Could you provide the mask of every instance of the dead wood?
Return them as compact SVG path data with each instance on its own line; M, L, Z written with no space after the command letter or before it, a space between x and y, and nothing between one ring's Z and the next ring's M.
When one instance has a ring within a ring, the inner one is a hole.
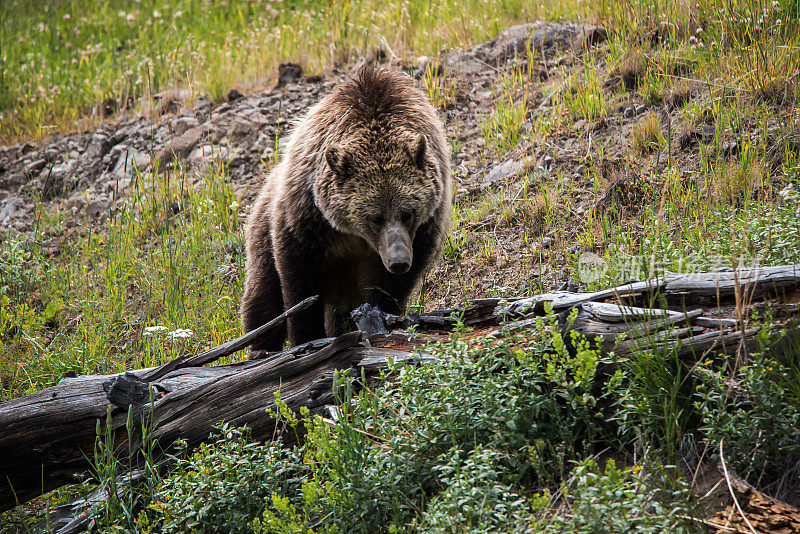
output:
M129 438L136 445L140 436L126 436L125 426L129 408L138 420L146 416L156 424L152 434L160 450L167 450L176 439L181 438L192 448L207 438L215 425L225 422L250 428L255 439L271 439L277 422L265 412L275 406L275 393L280 392L282 399L293 411L305 406L313 412L334 401L332 386L334 372L360 367L363 359L365 372L375 372L390 359L414 359L412 354L363 346L361 332L353 332L325 342L323 347L314 342L277 354L273 358L215 367L179 368L149 382L145 378L154 374L152 368L113 375L98 375L64 379L57 385L27 396L0 404L0 457L4 458L0 472L0 509L4 510L74 480L74 474L88 471L96 436L96 422L110 413L117 443L122 446ZM127 446L119 448L126 455Z
M74 474L88 472L95 442L97 421L109 415L117 445L129 443L134 451L142 436L126 436L125 425L129 411L138 421L145 417L154 422L152 435L162 453L178 438L184 439L190 448L204 441L217 423L251 427L254 439L272 439L277 423L265 410L274 408L276 391L291 409L307 408L317 412L335 401L332 391L333 374L348 369L358 373L375 374L392 360L411 363L433 357L371 346L358 331L332 339L321 339L275 354L263 354L261 359L219 367L201 367L242 348L313 301L313 296L255 331L198 355L185 355L162 366L117 374L66 378L57 385L22 398L0 403L0 511L74 480ZM786 294L800 287L800 265L708 273L674 274L600 291L581 293L560 291L516 299L485 299L472 301L468 307L404 316L391 315L366 305L353 312L353 319L369 339L409 339L400 329L446 330L458 323L470 326L485 326L512 320L491 335L498 337L534 326L548 304L553 308L564 331L576 331L595 341L602 351L623 355L640 350L675 350L679 357L703 357L707 354L741 354L757 347L759 328L746 328L746 315L724 316L745 308L757 299ZM735 306L715 307L711 317L704 311L709 300L724 301L735 301ZM679 301L683 311L655 308L652 303ZM702 305L686 312L687 302ZM633 301L643 306L624 305Z

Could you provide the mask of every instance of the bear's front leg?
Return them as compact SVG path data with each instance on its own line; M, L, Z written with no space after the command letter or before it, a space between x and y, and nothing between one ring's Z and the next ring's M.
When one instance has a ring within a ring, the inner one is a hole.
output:
M281 290L279 277L275 267L271 240L268 229L248 232L245 287L240 309L244 331L248 332L259 327L283 313L283 298ZM286 329L283 325L274 329L251 346L251 350L256 351L260 350L275 351L281 350L286 336Z
M321 284L320 257L314 247L309 246L288 233L278 233L275 237L275 262L279 274L284 304L286 310L311 296L319 295L319 299L308 308L295 314L287 319L288 338L292 346L325 337L325 291Z

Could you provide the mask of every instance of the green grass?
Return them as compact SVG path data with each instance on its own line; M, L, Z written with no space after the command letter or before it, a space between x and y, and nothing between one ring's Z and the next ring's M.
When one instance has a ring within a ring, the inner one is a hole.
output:
M568 81L559 96L559 100L569 112L573 119L581 119L589 121L607 116L606 99L602 82L599 77L594 58L592 57L586 61L583 72L573 71L567 77Z
M512 23L536 19L598 19L615 30L607 47L549 68L546 86L533 75L545 58L534 58L496 76L494 109L482 118L481 134L492 152L511 158L535 153L557 157L564 138L591 138L574 123L616 121L616 105L624 101L646 102L659 113L672 87L692 87L693 99L679 110L687 128L713 124L713 140L679 151L673 123L650 120L630 148L622 137L618 154L597 142L570 153L582 165L534 172L456 205L454 227L444 246L444 261L458 265L457 282L430 277L421 302L450 282L461 299L474 298L469 262L491 272L499 255L522 263L519 287L551 290L541 282L545 270L575 273L580 252L594 250L610 265L607 274L587 287L598 288L669 271L682 272L758 264L799 263L800 120L795 103L800 62L800 19L796 2L702 0L699 4L559 1L538 7L520 1L294 2L185 1L168 3L75 1L34 7L29 2L2 3L0 137L5 143L97 123L91 109L108 98L146 112L153 93L176 85L220 99L233 85L244 89L268 84L278 62L294 59L312 72L352 61L380 45L403 59L487 40ZM714 356L687 363L669 352L644 350L616 362L611 374L599 374L599 355L575 339L577 350L568 351L551 318L511 339L469 345L458 332L449 342L429 349L441 357L437 364L405 369L381 388L353 395L342 382L343 418L338 426L285 413L280 416L311 431L306 446L246 445L246 435L228 428L168 474L154 476L145 493L101 511L102 521L135 531L179 531L188 518L209 530L255 532L419 531L434 532L497 531L526 525L533 532L692 531L695 509L679 466L692 442L713 462L722 442L729 465L757 487L769 492L789 465L800 458L795 431L800 423L798 345L780 354L763 353L735 363ZM54 205L40 205L32 234L0 233L0 401L55 384L66 373L114 372L152 365L229 340L240 333L237 311L243 278L242 221L224 166L207 170L198 184L180 170L140 176L135 189L102 225L78 221ZM430 69L421 80L438 107L452 107L457 82ZM98 442L98 471L107 474L118 467L109 448ZM593 204L617 178L623 193L603 209ZM553 99L551 111L528 116L538 104L539 89ZM636 80L630 87L605 83L614 71ZM536 248L542 234L554 238L551 250ZM505 250L510 235L522 243L520 250ZM603 165L611 158L620 168L608 174Z
M67 225L64 213L40 213L36 231L30 235L4 234L0 246L0 335L4 352L0 360L1 400L31 392L56 383L66 372L103 373L156 365L182 353L216 345L241 333L236 313L243 279L242 235L236 199L225 176L225 168L212 168L196 186L185 174L171 172L140 176L135 189L104 226Z
M326 65L348 63L379 46L405 58L487 40L508 25L546 15L559 4L542 9L518 0L466 1L443 0L390 3L371 0L360 2L231 0L224 2L208 0L155 1L107 0L97 2L84 0L39 4L19 0L0 3L2 50L0 59L0 142L43 137L55 131L83 128L102 119L98 104L108 101L112 110L149 110L153 94L175 87L186 87L192 95L203 94L218 100L233 87L246 88L267 85L274 77L279 62L300 62L309 73L319 72Z

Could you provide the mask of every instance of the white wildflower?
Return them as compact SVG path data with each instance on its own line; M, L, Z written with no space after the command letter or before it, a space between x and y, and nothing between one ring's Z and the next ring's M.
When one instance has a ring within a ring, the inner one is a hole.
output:
M144 328L143 336L152 336L168 330L167 327L158 325L159 326L153 326Z
M189 338L193 335L193 331L190 329L176 329L176 330L168 333L167 335L173 339L185 339Z

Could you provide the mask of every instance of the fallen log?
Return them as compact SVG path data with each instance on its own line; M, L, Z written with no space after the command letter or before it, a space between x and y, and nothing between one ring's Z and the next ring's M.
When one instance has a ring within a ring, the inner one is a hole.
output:
M710 298L722 300L734 298L738 295L742 297L751 298L774 295L800 288L800 264L772 267L759 267L707 273L670 273L646 281L630 283L599 291L582 292L557 291L500 303L495 313L516 316L532 313L541 314L548 303L556 313L581 304L638 295L646 295L651 298L658 294L673 298L681 297L687 302Z
M403 351L373 347L357 331L334 339L321 339L275 354L259 354L254 361L210 368L201 366L243 348L287 316L311 302L311 298L257 330L201 354L183 356L160 367L112 375L66 378L54 387L0 405L0 512L75 479L74 474L88 472L96 438L96 422L110 413L112 431L120 451L135 450L142 436L126 436L125 425L129 410L136 419L148 418L156 423L152 435L161 451L167 451L175 439L182 438L192 447L208 437L214 425L222 422L250 426L254 439L272 439L277 423L264 412L275 405L276 391L292 410L305 407L314 412L333 402L332 386L334 374L346 369L374 374L391 359L411 361L426 357ZM754 298L785 293L800 287L800 265L714 273L668 274L660 278L587 293L559 291L525 298L475 300L467 307L398 317L364 305L352 317L368 339L409 339L398 329L445 330L457 324L480 326L506 323L491 335L498 337L533 327L538 321L529 315L542 313L547 303L558 313L561 325L599 341L601 351L622 354L645 349L676 350L680 356L710 353L731 354L756 346L758 329L747 327L745 316L725 317L721 307L709 318L699 309L678 311L628 305L631 301L653 303L657 296L678 297L682 305L697 298L735 299L739 310ZM625 341L615 343L618 335L625 334ZM566 317L578 310L571 323Z
M127 440L138 441L139 437L126 435L125 427L129 408L139 420L145 416L156 423L151 436L163 452L178 438L186 440L190 448L207 439L215 424L228 422L236 426L249 426L255 439L271 439L277 422L266 414L266 409L275 407L275 393L280 392L281 400L294 410L306 407L313 412L334 401L332 390L334 373L351 368L368 372L375 372L390 359L412 359L414 355L398 351L371 349L363 344L361 332L352 332L331 340L320 340L276 354L272 358L215 367L199 367L175 369L158 378L148 380L155 369L146 369L112 375L88 376L64 379L57 385L27 396L0 404L0 457L4 459L0 471L0 510L4 510L74 480L74 474L89 471L96 435L96 422L110 413L116 442L123 459L127 452Z

